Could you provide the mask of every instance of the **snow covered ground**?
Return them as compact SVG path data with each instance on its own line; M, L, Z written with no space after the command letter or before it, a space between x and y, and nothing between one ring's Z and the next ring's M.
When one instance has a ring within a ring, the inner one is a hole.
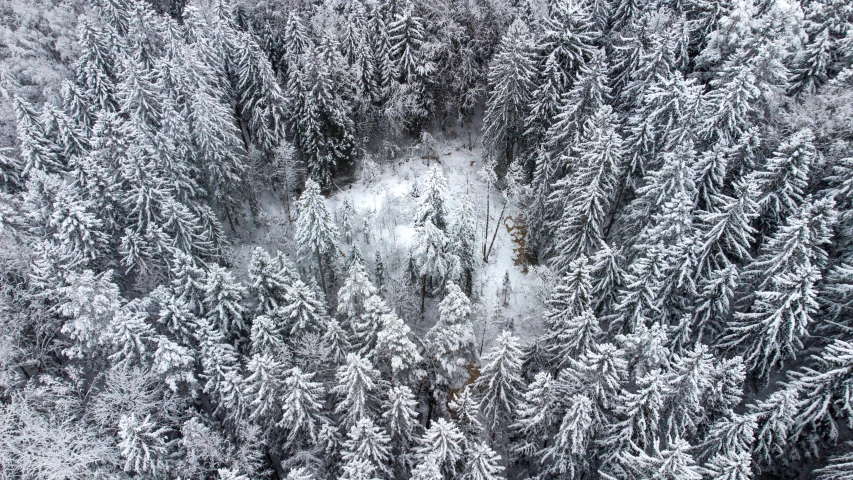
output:
M483 168L481 148L469 150L461 140L449 140L438 137L438 160L423 158L417 148L407 149L391 160L378 161L374 171L359 174L352 184L334 187L327 204L341 226L346 201L354 208L352 241L359 249L369 270L373 272L376 252L380 251L389 279L401 274L414 236L413 217L418 201L417 195L428 169L437 162L448 179L448 190L445 201L451 220L463 199L469 198L474 208L477 231L477 266L473 299L475 315L475 329L479 342L485 331L484 352L489 350L490 342L503 329L512 327L525 343L533 341L542 329L540 296L542 281L536 270L517 264L514 249L519 246L513 241L509 230L518 212L509 205L503 213L500 225L496 225L504 203L503 195L493 189L489 196L489 230L486 234L486 185L477 173ZM295 258L296 252L283 202L275 196L266 196L261 203L261 212L254 228L238 227L231 259L245 274L252 249L259 245L271 251L280 250ZM416 333L424 334L434 321L420 321L419 315L403 315ZM501 307L504 276L508 274L511 287L506 308ZM497 226L497 234L488 262L483 262L482 253L483 243L490 244ZM427 319L435 319L433 312L440 298L427 299ZM342 235L341 246L342 255L348 254L351 248ZM395 293L385 290L386 297Z

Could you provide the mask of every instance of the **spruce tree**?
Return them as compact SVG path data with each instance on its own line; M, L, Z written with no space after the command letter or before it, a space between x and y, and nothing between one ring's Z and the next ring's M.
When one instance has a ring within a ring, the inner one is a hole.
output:
M318 268L321 285L325 293L327 280L324 272L324 267L330 264L330 258L334 251L338 240L338 231L332 220L331 216L320 193L320 186L314 181L309 179L305 184L305 188L297 203L299 214L296 223L296 229L295 238L298 244L298 251L303 259L313 256Z
M520 146L525 129L525 122L534 86L533 82L535 74L532 55L532 41L528 26L519 18L509 28L502 39L499 51L491 61L489 71L489 80L490 92L484 119L484 143L498 159L499 171L504 171L513 160Z
M504 331L499 336L494 349L482 358L483 365L480 376L475 383L475 388L480 391L480 405L491 432L497 432L506 427L511 420L516 408L524 387L521 375L522 353L518 343L518 338L508 331Z

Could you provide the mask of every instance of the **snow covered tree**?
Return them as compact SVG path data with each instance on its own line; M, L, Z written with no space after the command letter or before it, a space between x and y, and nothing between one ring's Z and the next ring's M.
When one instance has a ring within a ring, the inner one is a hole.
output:
M513 160L520 146L525 129L525 122L534 87L535 70L533 65L532 42L528 27L521 19L517 19L509 28L502 39L499 51L490 62L489 77L490 94L487 103L484 121L484 143L498 159L498 171L504 171Z
M574 153L577 157L572 174L556 183L551 199L555 207L563 209L558 223L555 246L556 255L552 262L557 270L562 271L579 255L592 255L599 247L604 238L607 219L616 200L623 155L620 136L616 131L616 115L609 106L602 106L585 125L583 136Z
M124 460L124 471L129 473L157 475L166 467L168 447L164 437L168 430L164 427L160 427L148 416L140 421L134 412L127 416L123 414L118 426L120 440L118 447Z
M456 424L465 435L467 441L472 441L480 436L483 432L483 426L479 419L480 404L474 396L475 387L471 386L466 386L457 392L453 400L448 402L448 408L453 415Z
M493 432L501 430L508 424L516 408L524 387L521 375L522 354L517 337L510 332L504 331L499 335L495 348L482 358L483 365L480 376L475 383L475 388L480 391L481 398L480 403L489 428Z
M815 137L810 129L806 128L797 132L780 145L761 170L754 172L750 179L758 195L757 200L761 213L772 225L776 225L783 219L788 217L800 207L809 179L811 165L816 154L813 143Z
M261 248L259 247L253 251L249 267L250 290L257 302L256 310L267 315L273 315L275 311L283 305L288 285L294 279L294 275L290 270L283 255L279 252L274 258Z
M235 336L245 329L244 313L245 309L242 304L245 288L239 283L234 280L230 272L219 266L213 264L207 273L203 287L204 296L203 300L204 308L207 313L207 318L223 333L227 336Z
M414 431L418 425L416 408L417 402L413 393L410 388L404 385L400 385L389 388L386 399L382 402L382 417L387 427L392 444L399 450L406 450L412 444Z
M328 421L323 414L323 405L325 398L325 390L322 383L312 381L315 373L303 373L297 366L285 372L282 383L281 412L281 417L277 425L286 432L285 447L295 448L303 444L310 447L318 441L322 425Z
M320 193L320 186L314 181L309 179L305 184L305 188L297 203L299 214L296 223L295 239L298 245L299 252L303 259L313 255L318 267L321 286L326 292L326 279L323 266L328 265L337 246L338 238L338 231Z
M303 333L316 333L325 331L328 321L326 308L313 289L300 280L294 280L286 289L283 306L274 314L281 321L285 330L294 338Z
M458 265L458 259L450 250L450 242L444 232L427 219L423 225L416 228L413 248L411 255L416 267L416 274L420 277L421 287L421 311L423 311L428 284L440 291L444 290L446 281Z
M361 418L349 430L346 440L343 444L342 458L345 466L353 462L367 462L377 471L387 476L391 476L391 471L388 465L390 459L389 438L388 434L368 418Z
M449 383L460 370L466 359L472 356L474 351L474 339L473 326L470 319L471 311L470 301L457 285L452 283L448 285L447 294L439 305L439 319L427 334L425 341L431 360L435 363L442 382Z
M548 150L557 163L554 169L558 178L562 177L570 167L567 160L571 153L571 147L576 146L584 134L589 119L604 106L610 95L608 73L608 66L603 52L599 50L594 55L590 62L581 69L571 88L561 96L561 103L557 114L551 127L546 134L547 139L545 144ZM610 113L605 110L602 119L610 120Z
M406 5L399 10L393 21L387 25L387 32L390 58L395 62L396 71L400 76L400 81L411 83L417 81L422 71L424 62L422 49L425 38L425 31L422 18L417 16L410 5Z
M523 393L516 411L516 421L510 428L521 438L512 445L514 451L529 458L534 455L538 454L545 443L544 441L555 422L555 406L556 398L552 376L547 372L539 372Z
M254 354L247 364L247 370L249 374L243 382L243 395L248 403L249 418L263 425L271 424L278 416L278 404L281 392L280 381L282 365L271 356L267 354Z
M366 300L377 293L376 287L371 283L364 265L359 261L354 261L350 267L346 278L343 285L338 292L337 298L338 302L337 310L339 314L349 318L361 315L364 309L363 304Z
M342 415L341 424L344 428L350 428L360 420L373 418L376 405L376 391L379 379L379 372L375 370L368 360L356 354L348 354L346 364L338 368L336 375L336 385L330 391L341 399L335 407L335 413Z
M485 443L477 443L470 449L463 478L467 480L498 480L503 478L504 467L500 463L501 457Z
M194 372L196 359L191 350L178 344L173 342L163 335L158 338L158 345L153 357L152 371L161 376L170 389L176 393L179 389L179 385L184 385L189 388L193 388L197 382Z
M588 468L587 449L591 440L595 423L594 408L590 399L584 395L578 394L568 399L569 408L562 420L558 432L549 446L543 449L541 461L547 472L553 475L565 475L573 478Z
M447 213L445 205L445 198L447 194L448 185L446 176L438 164L434 164L428 171L422 187L420 188L421 194L418 204L414 225L417 227L423 227L428 220L437 228L446 233L448 225Z
M423 360L415 344L409 337L411 330L394 312L380 316L381 328L376 336L375 351L374 356L379 363L390 367L389 379L393 382L403 382L419 373L415 370Z
M376 294L367 298L363 302L363 310L360 316L351 319L350 324L352 332L353 342L363 356L371 358L377 354L376 349L378 337L380 332L384 327L386 316L394 314L383 299Z
M440 417L434 421L424 434L415 452L418 462L434 462L444 474L452 477L456 475L463 457L464 437L462 433L455 424Z

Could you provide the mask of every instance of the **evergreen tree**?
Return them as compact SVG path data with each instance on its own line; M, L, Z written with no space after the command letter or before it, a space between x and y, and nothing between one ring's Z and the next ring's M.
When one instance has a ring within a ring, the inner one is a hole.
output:
M375 425L370 418L362 418L351 427L346 440L343 445L342 455L345 466L353 462L367 462L377 471L389 477L391 472L387 464L390 459L389 443L390 439L387 433L379 427Z
M203 304L209 321L227 336L235 336L246 329L244 318L244 309L242 302L245 288L234 280L230 272L214 264L207 273L203 287Z
M248 403L249 418L265 425L273 419L278 417L278 403L280 396L281 388L279 379L281 375L282 367L272 356L265 354L254 354L246 366L249 376L245 379L243 387L243 395Z
M299 280L295 280L287 287L284 299L284 304L276 313L283 323L285 330L289 330L290 337L295 337L300 334L323 332L328 324L328 320L326 312L326 307L321 300L317 298L314 290Z
M538 454L545 443L544 440L556 421L555 410L556 399L552 376L546 372L539 372L528 386L519 401L516 413L516 421L512 426L513 431L521 438L514 443L513 450L527 457Z
M423 19L414 13L410 5L403 6L393 20L387 26L387 33L390 49L389 53L395 64L396 70L400 76L400 81L411 83L419 79L423 66L423 54L422 49L426 33L423 24Z
M562 271L567 267L569 262L581 255L592 255L604 239L607 218L616 199L622 161L621 139L616 130L616 118L609 106L604 106L596 112L584 129L584 133L576 152L578 156L573 174L556 183L551 202L563 211L558 223L555 247L557 254L553 261L555 268Z
M350 267L346 278L343 285L338 292L337 298L338 302L337 310L339 314L343 315L350 318L358 316L362 314L364 310L363 303L369 298L377 293L376 287L371 283L364 265L359 261L354 261Z
M258 247L253 251L249 267L250 290L257 302L256 310L267 315L273 315L276 310L281 307L284 303L288 285L294 279L294 275L287 266L284 256L279 253L273 259L263 248Z
M470 451L463 478L467 480L501 480L504 467L499 464L501 457L485 443L476 443Z
M422 227L428 221L443 232L447 232L448 222L445 201L448 187L446 175L436 163L430 168L424 181L415 219L415 227Z
M519 18L509 28L503 38L498 52L490 63L489 74L490 95L487 104L484 120L484 143L498 159L499 171L504 171L513 160L520 146L525 129L525 122L534 87L533 83L535 72L532 60L532 42L528 26Z
M445 475L454 476L458 470L463 456L463 448L464 436L455 424L440 417L434 421L424 434L415 452L418 463L434 463Z
M452 283L448 285L447 294L439 305L439 320L428 332L425 341L431 361L437 363L437 372L440 383L450 383L460 370L466 359L473 356L474 346L474 339L473 326L470 319L471 311L470 301L464 294L459 287Z
M403 381L417 374L416 368L423 360L415 344L409 337L411 330L394 312L383 315L380 319L381 327L376 337L374 357L381 363L390 366L390 381Z
M322 383L312 381L315 373L303 373L297 366L285 372L283 382L282 380L281 417L277 425L286 432L285 448L298 446L302 444L309 446L314 445L319 440L321 427L327 420L322 413L325 394L325 390Z
M342 415L341 424L345 429L357 424L361 419L371 419L374 415L376 390L379 378L379 372L375 370L369 361L355 354L348 354L346 364L338 368L336 375L336 386L330 391L341 399L335 407L335 413Z
M414 394L409 387L402 385L392 387L388 390L387 397L382 404L383 408L382 418L386 424L392 444L400 451L405 451L413 443L415 430L418 426L417 418L418 412L416 411L417 403Z
M319 270L320 282L325 293L326 285L326 280L323 267L328 264L338 242L338 231L331 218L330 214L320 193L320 186L312 180L307 180L305 188L297 204L299 215L296 222L296 230L295 237L300 255L304 258L314 255Z
M467 386L462 388L448 404L448 408L454 416L454 420L456 424L465 435L467 443L479 437L483 432L483 426L479 419L480 404L473 396L474 386L469 387Z
M167 445L163 437L169 430L164 427L160 427L148 416L140 421L134 412L127 416L123 414L118 426L120 442L118 446L124 461L124 472L144 475L148 474L156 476L166 465L168 452Z
M814 135L810 129L806 128L797 132L788 140L782 143L768 160L764 168L755 172L750 180L759 196L757 200L761 212L772 225L778 224L781 220L788 217L802 205L804 192L808 184L810 169L815 153L815 148L813 144Z
M518 338L508 331L504 331L497 339L497 343L493 350L482 358L483 365L480 376L477 380L475 386L481 393L481 408L491 431L494 432L507 425L515 411L523 389L523 382L521 376L522 353L518 343Z

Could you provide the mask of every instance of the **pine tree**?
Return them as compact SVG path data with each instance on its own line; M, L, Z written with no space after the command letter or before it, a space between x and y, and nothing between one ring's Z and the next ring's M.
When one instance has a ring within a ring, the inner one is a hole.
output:
M471 449L468 456L465 472L463 478L467 480L497 480L501 479L504 468L500 463L501 457L485 443L477 443Z
M350 267L346 278L343 285L338 292L337 298L338 302L337 310L340 315L351 318L361 315L364 310L363 303L369 298L377 293L376 287L371 283L364 265L359 261L354 261Z
M378 386L379 372L375 370L368 360L355 354L349 354L345 365L338 368L336 375L336 386L330 391L341 399L335 407L335 413L342 415L341 424L344 428L349 428L356 424L359 420L372 418L376 406L375 391Z
M326 307L311 288L300 280L294 280L286 289L283 306L276 312L276 316L281 319L284 329L294 338L303 333L316 333L324 331L328 323Z
M714 338L721 333L732 309L735 293L739 284L739 273L737 267L732 264L720 270L713 270L708 278L697 284L697 298L692 325L697 339Z
M554 389L553 379L548 372L539 372L528 386L518 403L515 422L511 428L521 438L514 443L513 450L527 457L538 454L544 444L544 440L556 421L555 414L555 404L557 400Z
M124 460L123 470L128 473L135 473L143 475L148 474L155 476L166 466L168 451L167 445L163 438L168 431L166 427L158 427L149 415L140 421L134 412L129 415L122 415L118 427L118 435L121 440L117 445Z
M669 389L665 398L662 419L666 428L664 432L672 438L686 436L694 433L697 427L697 423L704 412L703 400L710 390L710 375L713 370L712 359L705 345L697 344L693 350L687 352L684 356L674 355L672 369L667 373Z
M422 187L421 188L422 193L419 201L414 224L417 227L422 227L428 221L443 232L447 232L448 222L445 201L447 194L448 185L446 176L438 164L434 164L428 171Z
M391 471L387 464L390 459L389 443L390 439L387 433L379 427L375 425L370 418L361 418L350 429L343 445L342 457L345 465L354 462L367 462L377 471L387 476L391 476Z
M265 251L261 247L257 247L252 253L249 268L250 290L257 302L256 310L267 315L273 315L275 311L284 305L288 285L294 279L294 275L289 269L284 256L279 252L274 259Z
M372 357L376 355L376 348L379 334L383 327L386 317L393 314L389 307L382 298L377 295L374 295L363 301L363 310L360 316L352 319L350 323L353 336L353 342L364 357Z
M456 475L463 457L464 436L455 424L444 419L440 418L432 422L431 426L426 430L416 451L416 457L419 463L434 462L443 473L452 477Z
M458 265L458 259L450 250L450 245L446 234L428 219L422 226L416 227L413 249L411 255L416 265L416 273L420 276L421 286L421 310L423 311L425 298L427 291L427 284L434 285L437 290L443 290L446 282Z
M44 128L32 106L16 95L13 102L17 124L17 136L20 143L21 155L24 161L24 168L20 175L25 177L32 169L54 172L61 171L65 168L60 157L59 147L48 138Z
M68 283L59 288L58 294L57 313L68 319L61 328L61 332L72 340L73 345L65 351L65 354L73 358L95 351L107 341L113 316L121 309L121 300L118 286L112 282L112 270L97 275L89 269L79 273L71 273L64 280Z
M380 318L381 328L376 337L375 351L374 356L379 362L390 367L390 381L395 382L405 381L417 374L416 368L423 360L415 344L409 337L411 330L395 313L387 313Z
M296 222L296 231L295 238L298 244L298 250L303 259L314 255L319 270L320 282L325 293L326 285L326 280L323 267L329 263L329 258L333 253L338 241L338 231L332 220L331 216L320 193L320 186L310 178L305 184L305 188L297 204L299 215Z
M382 405L382 417L389 433L392 444L400 451L407 450L414 440L413 434L418 425L416 408L418 404L414 395L410 388L404 385L399 385L390 388Z
M249 374L243 382L243 395L248 403L249 418L265 426L278 416L278 404L281 394L280 378L282 371L282 365L271 356L267 354L254 354L247 364L247 370Z
M202 377L205 381L203 391L213 397L217 406L217 411L227 411L233 418L238 418L244 407L244 400L242 394L242 377L236 349L230 344L225 342L224 335L206 319L200 319L198 337L199 337Z
M699 275L705 277L714 275L714 271L728 268L735 263L751 259L750 252L756 230L750 225L758 213L759 206L754 199L755 193L750 184L743 185L735 184L737 195L735 199L721 193L712 196L711 201L717 205L717 211L701 212L697 215L702 233L697 260Z
M165 336L158 337L158 345L153 357L152 371L156 374L160 376L163 380L173 392L178 392L180 384L186 387L192 390L197 382L194 372L196 360L192 350L171 341Z
M234 280L230 272L216 265L212 265L207 273L204 284L202 288L204 293L203 304L209 320L223 333L227 336L237 335L246 328L243 315L245 310L242 304L245 288L239 283Z
M557 238L555 244L557 255L552 262L557 270L564 270L572 260L581 255L592 255L599 247L604 238L607 218L616 199L622 161L621 137L616 131L616 117L609 106L604 106L596 112L585 127L583 136L576 152L577 160L574 171L570 176L556 183L552 199L553 203L562 207L562 215L558 223Z
M411 5L407 5L401 9L392 22L387 25L387 32L390 49L389 53L396 65L396 69L400 76L400 81L411 83L417 80L420 76L420 71L423 67L423 55L421 51L425 37L425 31L422 18L413 13Z
M323 414L323 405L325 398L325 390L322 383L312 381L315 373L303 373L297 366L285 372L283 382L282 380L281 417L277 425L286 432L285 448L294 448L302 444L309 446L316 444L320 436L321 426L328 421Z
M766 165L762 170L756 171L750 179L759 195L758 202L762 214L768 217L768 221L772 224L776 224L797 210L803 201L803 196L808 183L811 165L815 156L814 135L810 129L806 128L797 132L788 140L782 143L768 160Z
M592 293L594 312L609 312L617 300L617 293L623 285L625 273L622 267L624 261L619 250L611 247L603 242L601 247L592 258L592 276L593 280Z
M385 285L385 266L381 255L379 249L376 252L374 263L374 283L380 296L383 293Z
M464 294L459 287L452 283L448 285L447 294L439 305L439 320L428 332L425 341L431 361L436 362L441 382L449 383L460 370L466 359L474 355L474 339L473 326L470 319L471 311L470 301Z
M148 322L149 318L148 309L150 305L148 300L135 299L126 304L113 315L107 335L112 347L110 358L116 365L139 363L148 363L150 356L150 345L156 341L154 329Z
M624 391L613 408L616 420L607 427L601 443L610 450L609 457L617 457L619 453L628 451L633 444L643 450L657 446L661 438L660 423L664 405L664 400L668 394L668 388L665 375L660 370L653 370L636 379L636 392Z
M685 440L676 438L668 442L665 448L656 451L653 455L649 455L642 451L638 451L634 454L626 454L623 461L626 465L630 465L629 474L632 478L645 479L697 480L702 480L701 471L690 454L690 444Z
M757 424L753 454L757 464L763 466L771 465L774 459L782 455L787 449L787 443L795 422L795 417L798 410L797 400L798 394L796 388L783 386L779 390L775 391L766 399L749 405L750 414L755 417Z
M479 437L483 432L483 426L479 419L480 404L474 396L475 387L471 386L467 386L462 388L448 404L448 408L453 415L454 422L465 435L466 441L470 442Z
M534 87L535 72L531 53L533 45L528 26L519 18L509 28L503 38L498 52L491 61L488 75L490 90L484 121L484 143L498 159L499 171L503 171L512 162L519 147L525 130L525 122Z
M543 450L541 460L546 471L552 475L574 477L581 474L587 467L587 449L592 436L595 421L592 402L585 395L577 394L568 399L569 408L562 420L557 434L549 445Z
M493 350L482 358L483 365L480 376L477 380L475 386L481 393L480 405L491 431L495 432L510 421L523 391L523 382L521 376L522 353L518 343L518 338L508 331L503 331L497 339L497 343Z
M578 76L569 90L562 95L559 110L551 127L546 134L546 145L552 157L556 160L557 164L554 170L558 178L563 177L569 168L568 159L571 153L571 147L578 144L585 133L588 120L594 116L605 104L609 98L610 94L608 74L608 66L602 51L598 50L588 64L579 71ZM602 119L609 117L609 113L605 109Z

